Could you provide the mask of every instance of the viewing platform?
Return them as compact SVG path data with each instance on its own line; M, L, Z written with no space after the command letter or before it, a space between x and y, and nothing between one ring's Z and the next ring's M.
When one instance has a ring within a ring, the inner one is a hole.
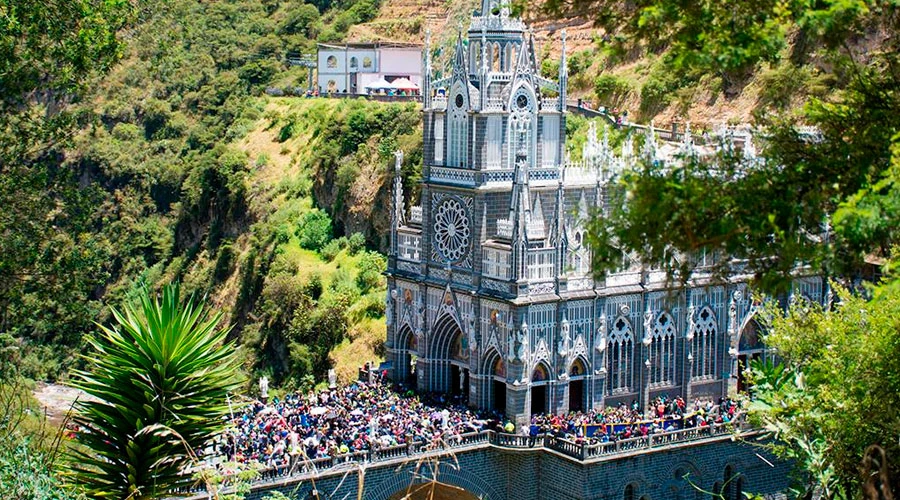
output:
M741 440L758 435L756 430L737 427L731 424L716 424L711 426L696 427L607 442L586 444L548 435L534 437L488 431L465 434L434 443L414 442L409 444L309 460L298 459L290 466L263 469L251 485L254 491L293 491L297 487L315 482L319 491L327 490L324 484L335 481L339 483L347 479L348 474L368 477L378 471L394 472L405 467L415 467L427 462L441 466L461 460L471 460L482 452L494 451L506 454L553 457L583 467L592 468L604 463L647 454L654 455L667 450L671 451L717 443L730 443L736 439ZM195 500L208 498L208 492L198 488Z

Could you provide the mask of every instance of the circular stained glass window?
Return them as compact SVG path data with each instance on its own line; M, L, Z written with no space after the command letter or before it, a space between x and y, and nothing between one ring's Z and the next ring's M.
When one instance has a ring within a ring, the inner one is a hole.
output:
M521 94L517 96L516 103L518 108L522 110L526 109L528 106L528 97L523 94Z
M458 108L462 108L464 103L464 99L462 95L461 94L457 94L455 98L455 103Z
M465 209L459 201L451 198L442 203L435 212L434 237L436 248L441 255L449 261L454 262L461 260L466 255L470 242L469 219Z

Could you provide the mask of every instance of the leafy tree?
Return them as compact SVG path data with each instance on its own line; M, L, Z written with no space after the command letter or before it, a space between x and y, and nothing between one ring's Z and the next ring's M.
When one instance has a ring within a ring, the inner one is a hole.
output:
M854 498L881 468L861 473L875 445L885 452L886 460L882 456L887 481L870 485L880 490L894 488L893 495L897 495L900 476L900 441L900 416L889 410L900 406L900 336L896 312L900 304L900 287L882 287L874 300L866 300L839 288L840 304L831 312L800 300L786 312L770 307L771 329L764 342L780 356L779 364L757 362L750 365L755 384L750 409L752 420L776 438L774 449L780 456L794 460L803 472L799 477L799 498L816 493L825 498ZM872 498L888 498L884 494Z
M108 71L121 55L121 43L116 33L134 18L133 4L117 0L87 0L3 1L0 5L3 21L0 25L0 204L4 207L0 223L0 331L13 331L37 341L72 338L96 312L97 304L91 300L90 291L104 280L100 265L106 258L105 249L89 237L88 214L96 199L96 192L80 189L72 172L59 168L58 157L76 129L89 121L91 117L72 106L96 78Z
M324 211L317 209L313 209L303 217L297 230L297 234L301 247L311 250L319 250L331 239L332 233L331 218Z
M661 263L681 279L687 279L694 264L693 257L702 253L746 259L749 271L754 273L758 285L769 291L787 290L797 263L804 263L828 275L842 275L852 279L862 275L870 255L886 258L897 237L898 217L897 165L899 158L896 139L900 126L900 68L896 53L886 53L864 66L842 57L837 68L853 76L845 90L827 100L813 99L802 115L816 129L797 128L793 120L781 117L767 119L760 160L745 161L739 152L727 150L711 159L686 159L680 166L646 165L619 177L610 212L594 219L589 232L596 268L603 273L617 268L624 253L633 253L645 262ZM717 268L721 277L730 272L731 261L720 258Z
M178 285L167 285L159 297L145 289L138 302L125 305L122 310L113 310L115 325L111 327L100 326L100 334L89 341L90 351L85 357L89 367L76 373L74 385L98 400L77 402L75 422L83 429L77 437L83 447L73 448L73 474L92 496L143 499L160 498L190 484L193 480L183 472L194 458L194 450L201 450L222 427L222 417L227 414L226 395L237 387L234 376L238 364L232 344L224 344L227 330L219 327L221 313L210 316L203 304L191 298L182 301Z
M319 12L315 5L303 3L305 4L294 7L288 16L283 22L280 27L281 32L285 34L295 34L302 33L310 38L314 33L314 28L319 19Z
M543 8L557 14L590 16L610 35L608 43L614 45L641 42L653 50L668 48L671 65L681 72L714 72L730 83L739 83L759 61L776 61L781 51L787 46L788 35L799 27L799 38L806 40L816 39L832 46L840 46L848 35L866 23L866 14L892 8L890 3L876 0L850 0L818 3L799 0L778 0L715 2L672 2L664 0L640 0L624 3L613 0L549 0Z

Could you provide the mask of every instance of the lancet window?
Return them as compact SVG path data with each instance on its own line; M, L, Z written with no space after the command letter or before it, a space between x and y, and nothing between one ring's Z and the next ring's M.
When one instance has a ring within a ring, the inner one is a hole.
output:
M694 358L693 373L693 378L698 379L710 379L715 378L716 362L717 326L716 317L709 306L702 308L697 317L694 324L694 337L692 341L692 354Z
M674 320L666 311L658 316L651 333L650 354L651 367L650 384L662 386L675 384L675 344L676 330Z
M610 391L614 394L628 392L631 386L634 354L634 345L632 328L628 320L623 317L618 317L614 323L609 335L609 341L607 351L607 365Z

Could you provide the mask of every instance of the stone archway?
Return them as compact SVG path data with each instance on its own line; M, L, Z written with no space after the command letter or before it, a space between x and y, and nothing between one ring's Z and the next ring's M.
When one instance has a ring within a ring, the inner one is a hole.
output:
M531 415L543 413L547 413L549 406L549 392L548 388L551 372L548 366L542 362L539 362L532 371L530 385L531 400L530 411Z
M395 378L396 382L404 384L410 387L416 387L416 364L418 356L418 339L408 325L404 325L398 336L398 347L397 365L394 369L396 374Z
M765 333L764 327L759 323L755 317L749 317L741 329L737 343L737 364L736 368L737 382L737 388L738 392L747 392L750 387L744 373L749 366L750 362L757 359L765 359L766 353L766 347L762 340L761 336Z
M501 413L505 413L506 409L507 388L506 377L506 362L496 349L491 348L485 356L481 372L486 375L484 386L484 395L485 406L491 410Z
M585 410L585 382L587 371L587 364L583 358L579 357L572 362L567 374L568 376L569 393L568 410L581 412Z
M388 500L480 500L477 496L460 487L440 482L428 482L409 486L408 488L399 490L388 498Z
M432 364L431 377L431 382L428 389L437 392L444 392L459 400L464 404L468 402L470 378L469 367L469 351L468 338L463 332L453 315L445 314L435 322L429 344L429 355Z

